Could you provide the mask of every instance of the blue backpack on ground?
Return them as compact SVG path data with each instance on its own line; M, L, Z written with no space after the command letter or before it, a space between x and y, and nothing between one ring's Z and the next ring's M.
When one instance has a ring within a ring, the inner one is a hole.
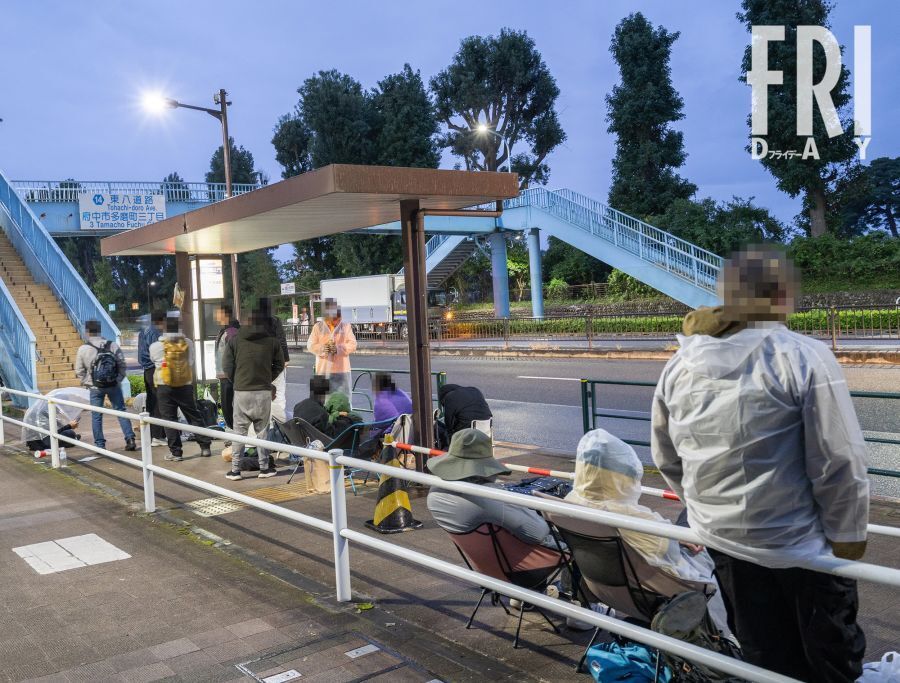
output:
M98 352L91 365L91 379L94 386L100 388L108 388L118 386L118 365L116 357L111 350L112 341L106 341L103 347L98 348Z
M656 655L643 645L627 641L623 643L614 642L602 643L592 646L588 651L586 661L587 667L595 681L606 683L614 681L625 681L637 683L670 683L672 677L669 669L660 661L658 677L656 673Z

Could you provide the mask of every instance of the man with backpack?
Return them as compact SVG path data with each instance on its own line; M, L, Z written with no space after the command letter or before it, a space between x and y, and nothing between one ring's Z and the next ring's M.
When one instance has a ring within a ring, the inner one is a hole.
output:
M166 333L156 342L150 346L149 353L156 367L154 379L156 385L161 419L177 422L179 408L189 424L199 427L207 426L197 404L193 379L194 356L192 342L181 333L179 319L171 317L166 320ZM170 453L165 456L166 460L178 462L183 460L181 434L179 429L166 428L165 432ZM201 449L200 455L207 458L211 455L211 441L209 437L197 434L195 438Z
M162 310L155 310L150 315L150 319L147 326L141 329L138 338L138 361L142 368L146 394L146 410L152 417L159 418L160 416L154 379L155 365L149 355L149 347L158 340L163 332L166 318L166 312ZM161 426L151 425L152 446L160 446L165 445L165 431Z
M75 375L83 386L89 389L91 406L103 407L106 397L114 410L126 411L121 385L126 375L126 364L123 352L116 342L101 337L101 326L98 321L90 320L85 323L85 332L88 339L77 351L75 366ZM103 413L92 412L92 429L95 447L105 448L106 442L103 432ZM135 434L128 418L119 418L119 423L125 438L125 451L136 451Z

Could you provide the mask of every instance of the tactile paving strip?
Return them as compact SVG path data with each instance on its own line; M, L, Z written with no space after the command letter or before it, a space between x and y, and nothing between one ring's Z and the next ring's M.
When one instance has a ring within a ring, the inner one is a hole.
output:
M204 517L210 517L228 513L245 508L244 504L223 496L203 499L186 503L185 507L199 516Z
M301 498L315 494L307 490L305 480L286 484L259 488L245 493L245 495L264 501L272 503L280 503ZM194 501L184 504L187 509L202 517L210 517L225 514L246 508L247 505L224 496L219 496Z

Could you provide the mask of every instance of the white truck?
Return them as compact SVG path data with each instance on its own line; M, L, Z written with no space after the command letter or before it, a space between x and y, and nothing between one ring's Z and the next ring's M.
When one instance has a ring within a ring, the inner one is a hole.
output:
M321 300L334 299L340 308L343 320L349 322L358 330L396 334L405 339L408 334L406 296L402 276L390 275L375 275L325 280L320 281ZM429 320L436 321L432 325L438 328L440 319L444 317L447 307L447 298L444 291L436 289L429 289L427 295Z

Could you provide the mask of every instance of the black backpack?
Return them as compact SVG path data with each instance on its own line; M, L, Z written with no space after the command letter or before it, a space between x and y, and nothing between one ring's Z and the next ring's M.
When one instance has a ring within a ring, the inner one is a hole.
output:
M94 386L100 388L108 388L118 386L118 363L116 357L111 350L112 341L107 341L103 347L98 349L98 352L91 365L91 379Z

